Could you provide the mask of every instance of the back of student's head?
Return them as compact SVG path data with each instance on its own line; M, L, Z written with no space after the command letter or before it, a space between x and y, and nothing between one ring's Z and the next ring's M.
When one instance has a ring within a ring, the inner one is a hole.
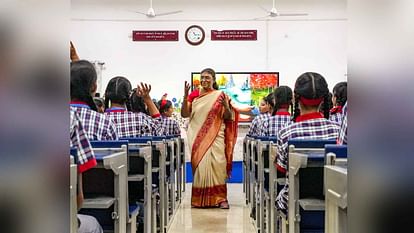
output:
M267 95L264 99L264 100L269 106L273 111L274 107L274 98L273 93L271 93ZM269 113L271 113L270 111Z
M275 104L273 110L273 116L276 111L282 108L285 109L289 109L289 108L292 104L293 93L291 88L287 86L281 86L276 88L272 95L273 95Z
M109 106L109 102L118 104L123 105L128 105L128 103L132 87L130 82L127 78L120 76L118 76L111 79L108 84L105 91L105 105L107 109Z
M321 111L323 113L325 118L329 119L329 91L327 83L324 77L318 73L310 72L306 72L299 76L296 81L294 91L295 102L294 109L294 115L293 120L295 121L298 116L300 115L299 102L301 102L303 106L314 107L317 109L322 102Z
M142 97L138 96L137 97L136 90L138 89L134 88L131 92L129 100L129 106L127 106L129 111L135 112L137 113L141 112L142 113L148 114L147 108L145 103Z
M344 106L347 101L347 82L340 82L335 85L333 89L333 95L335 98L337 107L338 106Z
M93 64L85 60L80 60L71 63L71 77L70 88L71 100L81 101L87 103L89 107L93 110L97 111L96 105L93 100L93 92L95 92L97 87L96 80L97 82L97 74Z
M157 104L157 106L161 114L162 114L168 111L169 108L172 107L172 102L169 100L163 99L165 100L159 100Z

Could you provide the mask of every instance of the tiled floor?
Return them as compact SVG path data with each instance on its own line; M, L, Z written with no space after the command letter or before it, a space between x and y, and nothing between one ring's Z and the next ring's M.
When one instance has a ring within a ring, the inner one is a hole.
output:
M186 232L197 233L251 233L255 232L252 222L249 216L250 214L248 209L245 203L244 194L242 190L242 184L228 184L228 197L230 206L230 210L216 209L201 209L191 208L191 185L187 184L184 200L174 218L168 233L182 233Z

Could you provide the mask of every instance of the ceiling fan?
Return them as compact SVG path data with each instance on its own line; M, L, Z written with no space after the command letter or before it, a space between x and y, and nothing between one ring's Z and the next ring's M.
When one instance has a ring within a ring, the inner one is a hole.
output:
M134 11L136 13L142 14L148 17L149 18L153 18L157 16L162 16L174 14L180 13L183 11L181 10L173 11L169 12L159 13L156 14L153 8L152 0L150 0L150 7L146 13L142 12Z
M269 17L274 17L272 18L283 16L306 16L309 14L307 13L282 13L278 12L278 11L275 6L275 0L273 0L272 3L272 7L270 11L261 6L259 7L268 13L269 14L263 17L255 18L255 20L260 19L268 18Z

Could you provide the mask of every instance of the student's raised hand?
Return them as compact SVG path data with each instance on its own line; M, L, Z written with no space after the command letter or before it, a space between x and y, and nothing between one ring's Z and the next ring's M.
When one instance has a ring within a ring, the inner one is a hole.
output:
M137 86L137 95L143 98L150 98L150 95L149 94L151 90L151 85L144 83L141 82L140 85Z
M70 43L70 58L72 62L74 61L78 61L79 59L79 57L73 44L71 40Z
M190 89L190 84L186 81L185 80L184 91L184 97L187 97Z

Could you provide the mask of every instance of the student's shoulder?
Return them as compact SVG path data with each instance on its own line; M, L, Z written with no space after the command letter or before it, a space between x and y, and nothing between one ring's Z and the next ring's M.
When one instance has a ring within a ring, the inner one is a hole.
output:
M324 119L322 120L326 123L324 124L330 125L334 127L338 127L339 128L341 124L339 122L329 119L322 118Z
M299 124L295 122L291 121L283 125L279 132L279 136L280 138L287 137L288 137L291 132L298 128L299 128Z
M139 113L133 112L127 112L131 115L129 116L132 117L138 120L149 121L151 121L153 118L150 116L144 113L140 112Z

